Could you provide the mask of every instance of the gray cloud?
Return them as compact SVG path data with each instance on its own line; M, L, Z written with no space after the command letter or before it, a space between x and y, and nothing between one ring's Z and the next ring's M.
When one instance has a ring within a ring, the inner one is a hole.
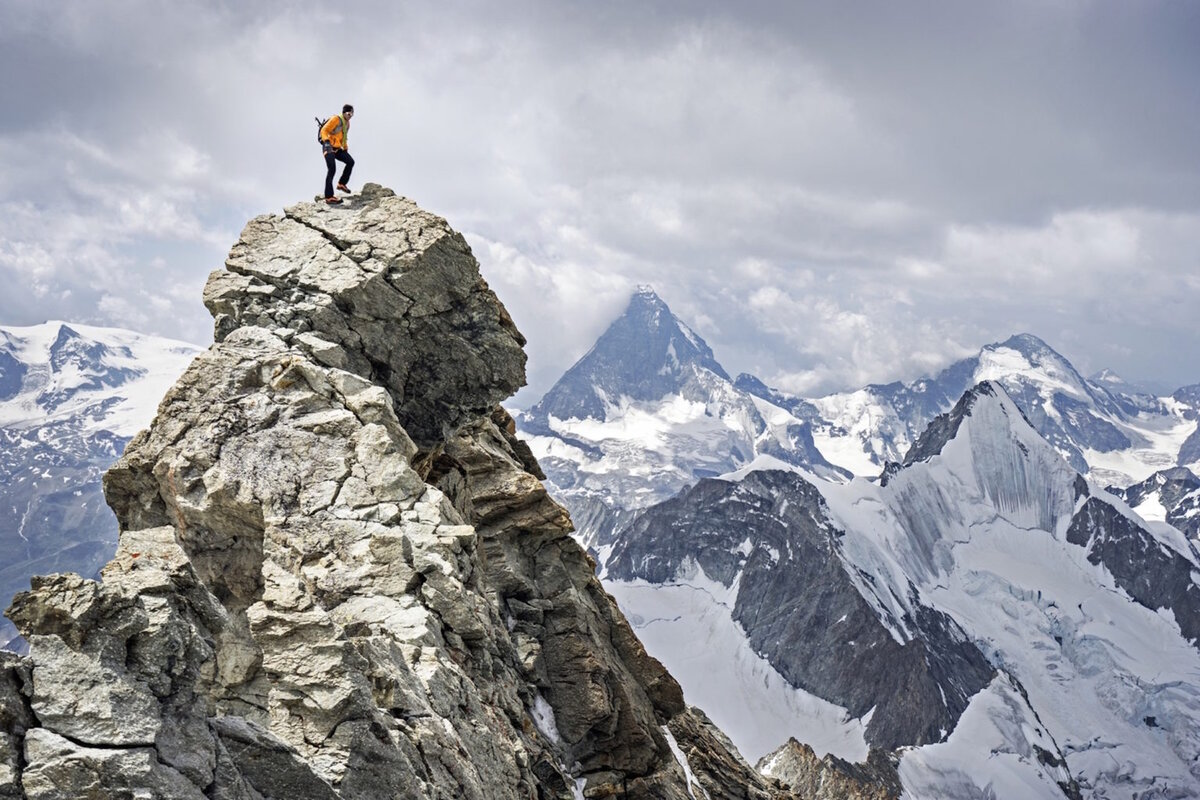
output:
M140 2L9 4L0 9L0 66L6 75L0 143L9 160L0 177L0 281L0 320L17 325L55 317L129 327L203 342L210 333L198 290L247 219L318 193L323 174L310 119L352 101L359 110L350 141L359 164L355 182L377 179L442 214L466 234L491 281L530 340L530 401L590 345L637 284L649 283L710 342L726 365L808 393L917 376L985 343L1024 329L1039 334L1087 370L1110 366L1128 377L1178 385L1200 380L1200 167L1194 142L1200 139L1200 10L1192 4L1014 0L1004 3L727 4L482 2L432 6Z

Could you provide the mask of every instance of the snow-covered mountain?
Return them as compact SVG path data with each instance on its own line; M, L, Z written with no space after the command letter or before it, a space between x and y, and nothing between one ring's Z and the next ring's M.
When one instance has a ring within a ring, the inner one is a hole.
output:
M1101 373L1096 380L1084 378L1065 358L1032 334L1019 334L1001 343L984 346L978 355L953 364L933 377L905 384L870 385L862 389L799 402L815 407L814 441L827 459L859 475L875 475L889 462L899 461L933 418L949 409L968 388L982 381L998 381L1027 416L1037 431L1065 457L1073 468L1105 484L1129 485L1167 467L1200 464L1200 438L1197 434L1196 398L1190 395L1158 399L1141 392L1110 372ZM775 402L788 403L787 395L774 391Z
M770 387L754 375L742 374L732 381L703 339L677 318L653 291L644 287L634 294L626 311L532 409L514 414L556 493L569 506L583 542L603 561L614 532L630 523L639 510L666 499L705 478L755 466L803 467L816 475L837 480L850 474L877 477L889 463L900 461L923 429L981 380L1000 383L1037 430L1078 471L1103 485L1128 486L1176 465L1200 469L1200 386L1181 389L1173 397L1156 398L1107 371L1085 379L1064 356L1033 335L1023 334L981 348L979 354L912 383L872 384L859 390L814 398L796 397Z
M101 496L101 475L119 456L134 433L149 424L166 389L176 380L200 349L189 344L121 330L55 322L29 327L0 327L0 607L6 607L14 592L28 588L30 575L70 570L91 577L116 551L117 521ZM0 619L0 646L17 634L8 621Z
M615 539L604 581L647 645L682 682L688 701L703 706L745 753L785 780L799 741L851 761L864 762L870 749L890 751L907 796L972 798L1191 797L1200 778L1200 554L1174 526L1141 518L1126 502L1087 480L1044 438L999 380L970 388L950 412L937 418L880 481L822 482L794 472L749 472L705 482L645 512Z
M1200 540L1200 479L1189 468L1175 467L1154 474L1140 483L1127 487L1109 487L1109 492L1120 497L1144 519L1150 521L1164 522L1173 526L1194 541Z
M700 479L742 468L758 459L783 466L800 466L833 479L846 473L826 462L814 445L809 422L770 401L738 387L714 357L706 342L677 318L652 289L642 287L633 296L626 310L532 409L514 415L558 498L568 505L585 545L597 551L605 546L614 531L636 510L666 499Z

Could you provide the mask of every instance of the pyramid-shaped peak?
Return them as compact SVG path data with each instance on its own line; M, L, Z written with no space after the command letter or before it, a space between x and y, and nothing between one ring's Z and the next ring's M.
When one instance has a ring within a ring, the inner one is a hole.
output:
M1108 383L1118 385L1129 385L1127 381L1120 375L1110 368L1105 368L1088 377L1090 380L1100 383Z
M562 419L604 418L607 405L625 397L635 400L656 400L678 391L698 374L708 373L725 382L733 383L706 342L673 314L665 302L649 286L639 286L634 292L626 309L599 338L589 352L573 365L530 412L533 417L553 416Z
M77 339L82 338L78 332L65 323L58 323L59 327L56 343L61 343L71 339Z
M758 377L746 372L738 373L734 383L736 388L743 390L760 397L768 397L772 390Z
M967 391L951 411L936 418L911 448L901 467L891 466L885 473L885 483L907 476L920 482L925 480L926 463L940 456L940 468L957 477L954 481L989 498L1015 523L1044 530L1053 530L1055 521L1068 513L1076 499L1086 493L1086 483L1051 444L1041 437L1001 383L985 380Z
M639 286L632 294L624 312L625 316L641 314L673 316L667 303L649 286Z
M666 302L649 285L640 285L633 291L622 317L637 320L643 320L648 327L655 327L662 324L686 329L687 326L674 316ZM695 336L689 329L688 334ZM611 327L618 325L619 321Z
M50 363L55 372L63 369L66 364L71 363L84 368L99 368L100 361L109 353L109 349L101 342L88 339L67 324L59 324L57 335L49 350Z
M1186 484L1192 486L1200 487L1200 478L1188 468L1183 466L1174 466L1156 472L1150 479L1156 481L1159 485L1163 485L1169 482L1177 482Z
M913 444L903 460L904 467L923 462L943 453L948 444L957 438L968 420L980 415L989 421L979 423L1004 430L977 431L972 434L974 448L984 441L1013 443L1030 458L1032 449L1047 450L1055 461L1062 459L1037 432L1033 425L1000 382L985 379L966 391L950 411L935 418ZM986 409L980 414L981 407Z

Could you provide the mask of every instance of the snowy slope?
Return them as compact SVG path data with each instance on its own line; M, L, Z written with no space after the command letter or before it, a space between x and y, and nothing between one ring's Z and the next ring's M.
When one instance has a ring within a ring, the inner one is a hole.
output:
M865 761L868 753L863 720L853 719L846 709L790 685L766 659L755 652L744 630L731 618L738 589L737 584L727 587L707 577L693 560L670 583L660 585L642 581L607 581L606 586L623 609L635 609L628 617L646 648L658 657L687 690L689 699L704 698L703 710L721 729L742 731L738 744L743 755L753 762L771 751L795 732L797 718L805 720L805 740L821 757L828 752L852 762Z
M188 344L115 329L52 322L30 327L0 327L0 602L5 608L14 592L27 588L30 574L72 570L90 576L111 557L116 541L116 521L103 499L100 483L102 472L119 456L131 436L151 422L159 401L200 349ZM6 620L0 622L0 646L16 633Z
M201 348L186 343L123 330L54 322L29 327L0 327L0 382L0 413L0 427L21 430L56 422L74 421L81 432L90 433L102 430L129 438L152 420L159 401Z
M994 671L936 740L901 750L900 775L910 797L1061 797L1074 790L1085 797L1190 797L1200 782L1192 767L1200 756L1200 608L1196 581L1200 559L1188 540L1166 524L1147 523L1118 498L1083 480L1038 433L1000 383L984 383L917 440L909 459L880 482L812 483L822 502L809 502L808 515L819 528L823 518L836 533L820 540L897 645L918 644L945 668L927 673L944 690L977 673L954 666L970 651L953 649L955 629L986 657ZM715 607L680 605L674 594L704 590L746 632L746 640L724 631L720 646L729 648L742 692L755 689L740 705L789 709L793 729L774 716L766 730L812 740L830 752L847 745L857 716L782 700L776 678L786 672L804 678L806 692L828 699L846 695L835 672L818 669L839 646L836 631L855 622L850 641L862 650L869 621L860 612L842 613L792 638L769 621L778 610L803 611L775 593L747 608L745 587L769 585L775 572L792 569L789 549L799 545L796 512L762 504L722 525L718 502L730 503L738 495L711 490L702 498L677 497L665 515L652 508L616 544L607 581L655 655L675 669L687 642L716 637ZM717 666L686 671L682 681L689 702L719 707L729 699L705 677ZM722 721L736 743L756 753L764 746L759 727L734 715ZM826 577L816 586L825 606L845 609L850 599ZM743 477L744 499L800 496L781 482L765 493L748 485L754 474ZM855 651L854 673L865 683L877 675L867 655ZM793 572L786 586L811 597L815 580ZM928 622L930 612L948 616L951 636L939 638ZM910 708L917 715L936 713L936 696ZM868 742L879 718L860 720ZM771 473L774 481L806 482L800 476ZM757 652L771 667L748 668ZM895 671L902 662L889 655L884 666ZM869 650L887 648L887 640L875 638ZM681 558L710 565L701 573ZM655 635L666 619L671 634ZM802 559L811 565L819 549Z

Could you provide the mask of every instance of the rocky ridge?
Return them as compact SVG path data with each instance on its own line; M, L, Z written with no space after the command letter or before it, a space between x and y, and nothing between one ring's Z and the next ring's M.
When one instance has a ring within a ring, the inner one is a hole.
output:
M811 800L835 800L855 791L861 792L863 786L871 787L865 796L871 800L895 800L901 796L903 787L897 775L893 756L878 750L872 750L867 762L855 765L831 755L819 759L811 747L792 738L776 751L760 760L758 767L763 773L779 780Z
M498 403L524 382L523 338L483 279L465 241L447 223L381 187L370 185L340 209L304 203L251 221L204 293L215 320L215 341L168 393L151 428L137 435L105 479L105 494L120 523L120 547L98 582L67 574L38 577L7 613L32 645L28 659L0 653L0 797L306 798L785 798L791 796L753 771L699 711L685 707L679 685L644 649L593 574L594 564L570 537L571 519L545 492L537 465Z

